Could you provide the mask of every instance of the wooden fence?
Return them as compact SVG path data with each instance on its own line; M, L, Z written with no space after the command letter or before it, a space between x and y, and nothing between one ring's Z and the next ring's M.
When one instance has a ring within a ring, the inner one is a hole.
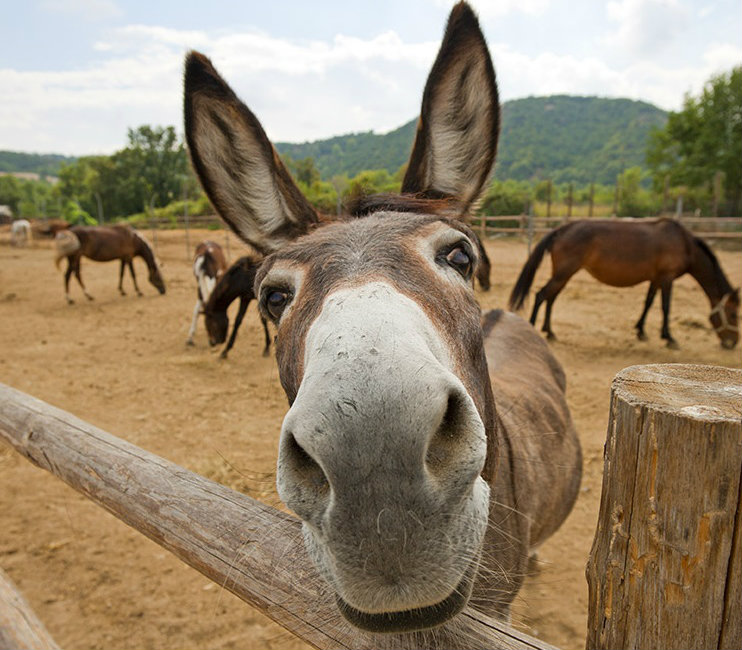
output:
M739 648L742 644L742 567L740 493L742 466L742 426L740 422L742 371L700 366L640 366L624 370L614 381L600 516L588 568L590 592L588 647ZM339 615L333 598L305 555L298 520L136 447L35 398L0 384L0 437L36 465L52 473L219 584L317 648L548 648L552 647L467 608L452 625L428 633L376 635L352 629ZM0 609L21 625L10 625L0 616L0 625L22 630L33 615L11 588L11 608L0 591ZM35 647L31 640L9 647Z
M523 214L514 216L481 216L472 218L472 225L482 238L499 235L518 235L529 239L538 238L552 229L576 219L569 219L565 217L535 217ZM697 236L712 240L728 240L742 243L742 217L727 217L723 218L683 216L677 219ZM609 218L601 217L594 217L590 220L604 220ZM662 215L674 219L672 214Z

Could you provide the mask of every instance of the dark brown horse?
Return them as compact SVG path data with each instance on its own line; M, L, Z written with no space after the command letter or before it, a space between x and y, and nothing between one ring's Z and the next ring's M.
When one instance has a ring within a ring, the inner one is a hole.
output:
M672 283L679 276L688 273L697 281L707 296L712 307L710 320L724 348L733 349L738 340L739 289L732 289L715 255L704 241L694 236L678 222L670 219L653 220L609 221L575 221L553 230L540 241L525 264L510 296L510 308L516 310L521 308L527 296L537 270L546 251L552 254L552 278L537 292L530 320L531 324L535 324L540 305L546 300L546 312L542 329L550 339L555 338L550 323L553 303L570 278L583 267L599 281L612 286L627 287L646 281L650 282L643 311L635 326L639 340L646 340L644 326L646 315L659 288L662 295L663 321L661 335L669 347L678 347L669 330L669 317Z
M231 335L227 344L219 357L226 359L229 352L233 346L239 329L250 302L255 298L254 285L256 273L262 261L261 257L244 256L236 261L222 276L212 291L203 309L210 345L214 346L222 343L226 340L229 324L227 309L235 300L240 299L239 308L234 323ZM270 336L265 318L260 315L265 337L263 356L268 356L270 345Z
M197 282L197 300L194 308L190 330L186 344L191 346L195 345L193 338L196 330L197 320L199 314L203 313L204 307L216 285L226 271L228 266L220 245L212 241L203 241L197 245L194 256L193 267L193 272Z
M150 245L133 229L127 225L89 227L77 226L59 232L56 236L56 252L55 263L58 269L62 258L66 257L68 262L64 280L66 300L70 304L74 303L69 294L69 280L73 272L87 299L93 300L92 296L88 294L80 277L80 261L83 255L95 261L105 262L120 259L119 289L120 295L126 295L122 285L125 266L128 266L137 295L142 295L137 284L132 261L134 257L142 257L148 268L148 278L151 284L156 287L160 294L164 294L166 290L163 278Z

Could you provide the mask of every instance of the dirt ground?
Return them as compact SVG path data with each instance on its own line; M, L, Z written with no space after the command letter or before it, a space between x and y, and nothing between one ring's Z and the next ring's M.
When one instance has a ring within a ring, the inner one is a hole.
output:
M169 292L161 297L147 282L143 264L136 262L144 297L117 295L118 265L83 261L82 276L96 301L87 303L77 286L72 286L73 307L64 302L62 275L52 264L51 242L37 242L26 250L9 247L7 232L0 231L0 381L44 400L155 453L272 504L278 504L274 484L278 432L287 404L279 383L274 359L261 357L262 333L252 304L228 362L209 349L201 322L194 349L184 345L196 296L183 231L161 232L156 237ZM151 649L304 648L303 643L133 530L4 446L0 446L0 563L63 648L147 648ZM647 323L649 342L637 342L632 328L644 302L645 286L619 290L603 286L581 271L566 288L554 307L553 326L559 340L551 346L567 372L569 403L582 441L585 460L583 484L575 509L561 529L539 552L540 569L519 594L513 619L520 628L564 649L584 647L587 595L584 568L594 533L599 501L611 378L625 366L647 363L683 362L742 367L740 352L722 350L708 323L709 304L696 282L687 276L675 283L671 327L681 349L669 351L659 339L660 309L654 306ZM484 308L503 306L526 255L526 245L514 239L486 242L493 265L493 289L478 295ZM721 263L734 286L742 285L742 254L718 250ZM208 237L225 242L225 232L191 232L191 244ZM546 280L549 264L546 260L536 279L537 287ZM231 260L243 249L230 237Z

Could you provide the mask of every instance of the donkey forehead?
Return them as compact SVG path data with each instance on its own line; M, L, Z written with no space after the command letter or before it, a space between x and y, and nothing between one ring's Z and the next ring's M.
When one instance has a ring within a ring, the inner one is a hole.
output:
M271 256L256 279L258 286L266 277L285 276L281 269L310 271L315 269L327 284L343 280L383 275L388 277L407 273L418 265L421 257L430 259L436 250L446 245L465 240L469 242L472 255L476 264L476 250L470 230L461 222L440 216L389 212L380 212L372 215L323 226L299 239Z

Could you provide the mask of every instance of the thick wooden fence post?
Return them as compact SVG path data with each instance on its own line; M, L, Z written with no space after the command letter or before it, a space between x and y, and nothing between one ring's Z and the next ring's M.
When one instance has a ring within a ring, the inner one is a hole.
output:
M742 468L742 370L706 366L670 364L626 367L613 382L599 521L587 568L589 599L587 648L663 648L742 648L742 566L740 493Z

